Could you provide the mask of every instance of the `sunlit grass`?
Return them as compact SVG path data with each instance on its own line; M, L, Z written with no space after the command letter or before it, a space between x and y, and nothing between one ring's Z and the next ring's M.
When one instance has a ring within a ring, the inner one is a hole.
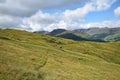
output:
M87 42L81 41L83 42L78 42L70 40L52 37L44 35L35 34L24 31L15 30L11 30L7 29L8 30L0 30L0 80L119 80L120 78L120 49L120 42L110 42L106 43L92 42Z

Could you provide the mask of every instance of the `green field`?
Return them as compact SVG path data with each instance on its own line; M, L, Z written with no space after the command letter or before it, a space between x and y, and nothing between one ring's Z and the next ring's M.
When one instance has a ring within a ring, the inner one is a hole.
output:
M15 30L9 29L5 29L7 30L0 30L0 80L120 80L120 42L104 42L106 43L100 42L94 42L80 41L76 41L65 39L52 37L44 35L32 33L24 31Z

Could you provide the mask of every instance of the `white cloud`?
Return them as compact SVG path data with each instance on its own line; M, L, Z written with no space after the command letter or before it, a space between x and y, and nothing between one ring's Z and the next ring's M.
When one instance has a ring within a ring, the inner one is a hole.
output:
M120 18L120 7L117 7L114 11L115 16L119 18Z
M77 5L84 2L84 0L58 0L54 1L50 0L3 0L5 1L1 0L0 1L0 14L2 14L16 16L26 17L26 16L28 17L34 14L39 10L48 9L56 9L61 8L75 4L77 4Z
M85 16L91 12L96 11L100 11L105 10L111 7L111 5L117 0L86 0L88 1L82 0L58 0L54 1L50 0L4 0L0 0L0 27L3 28L7 28L5 27L11 28L15 28L27 30L32 31L45 30L50 31L57 28L71 29L80 28L86 28L98 26L98 27L100 26L105 27L109 25L112 25L113 22L105 23L96 23L84 24L80 24L80 23L85 21ZM51 9L50 10L54 9L58 9L63 8L66 7L66 10L60 13L53 13L53 14L42 12L43 8L45 10ZM67 9L68 5L69 6L77 4L75 5L81 5L82 3L82 7L72 10Z
M75 22L79 22L84 21L84 17L91 11L93 11L93 8L91 4L89 3L84 6L84 7L76 9L77 10L66 10L63 14L63 19L68 22L70 22L70 23L74 21Z
M96 11L97 10L98 11L105 10L111 7L111 5L117 0L92 0L92 3Z
M66 15L62 15L62 17L57 14L58 15L52 14L52 15L47 13L39 12L38 13L30 18L28 18L24 19L24 22L22 26L27 27L29 26L32 31L40 31L38 30L52 31L54 29L60 28L67 29L73 29L84 28L99 27L99 28L106 27L112 27L110 28L116 27L120 27L120 20L118 21L104 21L100 23L101 22L92 23L80 24L80 23L73 20L73 22L69 22L69 21L63 19L63 17ZM46 19L47 21L45 24ZM59 20L56 20L57 19Z
M0 15L0 28L15 28L20 27L17 25L22 23L22 18L18 17L10 16L4 15Z
M27 26L25 27L29 26L32 30L32 31L45 30L50 31L54 29L61 28L66 28L67 26L67 24L62 20L61 19L60 14L52 14L44 13L40 11L39 12L29 18L24 18L23 20L23 24L20 26L25 26L23 27Z
M85 4L82 8L78 8L75 10L67 10L63 13L64 17L63 15L64 20L71 22L75 21L78 22L84 21L85 16L90 12L95 11L100 11L105 10L111 7L111 5L117 0L91 0L91 1Z
M4 0L0 0L0 3L4 3L6 1Z
M101 28L106 27L112 28L116 27L120 27L120 20L116 21L104 21L100 23L99 22L93 23L81 24L78 25L80 26L75 28L92 28L97 27Z
M34 14L39 10L48 9L58 9L71 6L72 5L82 5L88 3L94 4L91 6L94 6L97 10L101 10L109 8L116 0L54 0L56 1L48 0L0 0L0 14L10 15L15 16L19 16L23 17L30 16Z

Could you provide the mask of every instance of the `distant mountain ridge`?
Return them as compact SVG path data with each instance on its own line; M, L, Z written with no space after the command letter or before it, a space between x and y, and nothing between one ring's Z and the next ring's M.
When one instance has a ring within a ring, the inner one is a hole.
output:
M64 38L75 40L80 41L120 41L120 27L114 28L109 28L105 27L107 28L96 28L82 29L70 30L60 29L56 29L50 32L42 31L42 33L39 32L41 34L46 34L52 36ZM38 33L38 32L34 32L37 33Z
M92 28L86 29L82 30L84 29L78 29L74 31L83 32L84 32L92 36L93 39L100 39L106 41L120 41L120 27L116 28Z
M55 36L64 32L68 30L62 29L56 29L54 30L47 35Z
M50 33L47 31L35 31L34 33L46 34Z

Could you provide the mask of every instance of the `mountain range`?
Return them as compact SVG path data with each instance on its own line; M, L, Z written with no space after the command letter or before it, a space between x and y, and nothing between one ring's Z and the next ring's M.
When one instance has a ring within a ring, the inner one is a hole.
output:
M120 27L114 28L109 28L105 27L107 28L96 28L82 29L70 30L60 29L56 29L50 32L44 31L36 31L35 33L45 34L48 35L58 37L69 39L80 41L96 41L100 42L109 41L120 41Z

